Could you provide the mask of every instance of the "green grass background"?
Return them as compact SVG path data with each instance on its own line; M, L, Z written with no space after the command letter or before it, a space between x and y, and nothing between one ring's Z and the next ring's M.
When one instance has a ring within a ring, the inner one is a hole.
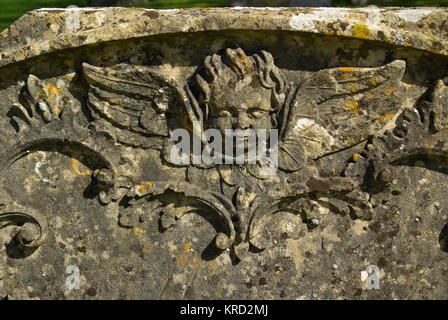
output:
M10 24L27 12L39 8L64 8L70 5L76 5L80 7L87 6L87 0L0 0L0 32ZM229 0L155 0L139 6L140 7L161 9L174 8L202 7L222 7L229 6L231 1ZM448 6L448 0L395 0L387 3L387 6ZM335 6L350 6L348 0L334 0L333 2Z

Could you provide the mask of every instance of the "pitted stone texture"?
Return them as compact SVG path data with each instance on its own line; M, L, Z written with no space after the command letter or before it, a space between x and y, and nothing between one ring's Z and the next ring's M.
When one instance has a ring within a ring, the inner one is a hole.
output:
M13 24L1 34L0 38L2 42L0 60L0 65L5 65L57 50L79 47L85 45L117 40L143 37L151 35L184 32L189 33L218 30L252 30L309 32L325 35L337 35L367 40L373 40L400 46L420 49L440 54L446 54L448 30L445 22L448 14L446 10L438 8L423 8L413 9L395 8L389 9L370 8L352 9L330 8L293 8L289 9L267 8L234 8L180 9L162 10L115 8L73 8L69 9L40 9L27 14Z

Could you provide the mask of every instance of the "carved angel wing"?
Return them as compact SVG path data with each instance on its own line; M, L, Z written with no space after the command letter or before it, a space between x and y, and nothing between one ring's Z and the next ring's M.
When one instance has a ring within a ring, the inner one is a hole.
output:
M184 92L175 81L155 71L151 67L130 65L124 64L111 67L97 67L84 63L83 68L85 77L90 86L88 105L94 118L97 129L103 130L109 133L122 143L143 148L152 148L161 149L163 142L163 138L168 137L168 127L179 127L185 108L181 107L186 101Z
M294 168L295 159L300 152L294 149L299 140L305 148L308 157L317 158L325 154L357 144L380 129L400 111L401 103L394 93L401 89L400 81L404 74L406 62L398 60L382 67L374 68L340 68L328 69L317 72L298 86L289 86L285 106L280 115L281 130L280 135L284 142L283 147L291 154L280 160L280 167Z

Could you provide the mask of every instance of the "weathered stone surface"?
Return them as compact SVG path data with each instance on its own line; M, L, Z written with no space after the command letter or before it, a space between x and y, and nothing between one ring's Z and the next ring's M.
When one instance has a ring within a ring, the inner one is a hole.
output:
M244 299L416 299L447 298L446 283L448 271L447 176L448 40L447 9L220 9L156 10L112 8L108 9L43 9L28 13L0 35L0 66L1 138L0 239L4 245L0 258L0 296L12 299L94 299L98 298L197 299L237 298ZM262 163L234 165L176 165L170 155L171 133L180 127L191 131L195 122L220 131L230 128L279 129L279 169L275 176L265 176ZM360 274L373 264L380 269L381 289L366 290ZM80 289L68 290L66 268L73 265L80 269Z
M289 7L287 6L296 7L326 7L331 6L332 2L331 0L235 0L233 3L234 6L262 7Z

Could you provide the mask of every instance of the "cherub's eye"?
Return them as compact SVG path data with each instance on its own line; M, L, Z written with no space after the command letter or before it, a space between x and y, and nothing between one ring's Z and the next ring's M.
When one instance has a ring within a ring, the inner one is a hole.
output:
M249 112L249 113L252 117L257 118L263 117L265 115L266 111L261 110L257 109L255 109Z
M220 117L227 117L231 116L231 113L229 111L223 110L219 112L218 115Z

